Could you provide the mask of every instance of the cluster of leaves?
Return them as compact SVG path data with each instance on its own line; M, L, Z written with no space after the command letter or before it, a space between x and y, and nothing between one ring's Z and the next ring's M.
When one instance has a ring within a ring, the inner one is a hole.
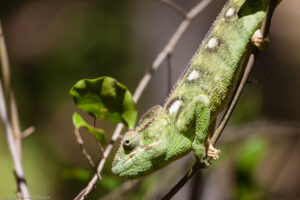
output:
M79 108L83 110L93 117L97 119L101 119L117 123L122 123L129 128L133 128L136 122L137 114L136 106L131 94L127 87L120 83L115 79L110 77L105 76L100 78L92 79L83 79L79 81L71 88L70 93L72 95L75 105ZM75 129L79 130L82 127L96 136L100 144L104 145L106 141L106 135L104 130L96 128L86 123L86 122L76 111L73 115L73 122Z

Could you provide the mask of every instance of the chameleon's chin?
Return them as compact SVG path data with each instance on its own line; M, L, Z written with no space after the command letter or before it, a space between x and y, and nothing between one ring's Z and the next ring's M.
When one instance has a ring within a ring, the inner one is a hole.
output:
M166 144L159 142L155 142L148 145L141 146L136 148L130 152L125 152L124 148L121 146L118 151L114 159L112 166L112 171L115 175L129 179L133 179L148 175L149 174L160 168L164 165L161 161L164 158L166 150Z
M138 178L147 174L149 170L144 166L148 165L145 163L142 165L137 165L132 163L120 162L118 163L114 163L112 167L112 171L115 175L129 179L133 179Z
M126 178L131 179L133 179L141 177L146 175L152 172L153 170L151 159L150 160L142 159L144 157L143 152L141 152L137 151L129 155L125 155L124 156L123 151L119 151L116 155L112 165L112 171L115 175Z
M115 175L120 176L122 177L123 175L121 168L117 165L115 165L112 167L112 171Z
M123 151L119 151L116 155L113 162L112 167L112 172L116 175L118 176L127 178L132 179L138 176L137 172L139 171L135 165L133 161L134 161L134 158L130 158L130 155L125 155Z

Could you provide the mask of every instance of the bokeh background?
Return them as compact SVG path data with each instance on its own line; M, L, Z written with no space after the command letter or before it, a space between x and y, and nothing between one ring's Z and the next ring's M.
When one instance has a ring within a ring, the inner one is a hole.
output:
M91 175L91 170L75 140L71 118L73 111L81 112L74 106L69 90L74 83L83 78L94 78L105 75L112 76L124 84L133 92L138 83L156 56L166 44L172 34L182 19L178 14L157 0L117 0L113 1L97 0L78 1L74 0L11 0L1 2L0 13L11 64L13 86L15 90L22 128L25 129L32 125L36 128L35 132L23 141L23 162L31 195L48 197L52 199L71 199L84 187ZM218 147L222 149L221 159L213 164L211 168L193 179L173 198L176 199L300 199L300 160L298 156L300 152L300 92L300 16L298 0L283 0L277 9L272 21L271 34L272 43L270 48L260 54L250 78L259 82L247 86ZM225 3L225 0L216 0L207 7L193 22L176 47L172 57L172 75L171 79L174 83L191 58L210 26ZM111 199L158 199L175 183L194 162L193 155L189 156L150 176L124 194L120 193ZM163 104L168 92L168 80L166 64L164 62L149 84L137 106L140 115L153 105ZM9 153L3 128L0 130L0 199L14 195L16 191L12 161ZM114 190L125 181L115 176L110 171L113 156L112 152L102 174L103 179L88 199L97 199ZM88 150L96 162L101 158L95 139L88 133L82 132ZM109 122L97 121L97 125L111 135L115 125ZM187 11L199 1L193 0L175 0ZM92 117L83 115L88 122L92 124Z

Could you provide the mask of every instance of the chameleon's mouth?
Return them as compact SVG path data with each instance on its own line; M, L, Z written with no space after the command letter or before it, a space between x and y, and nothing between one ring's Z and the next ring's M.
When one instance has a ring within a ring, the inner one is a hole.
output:
M144 157L142 154L146 151L150 149L152 149L156 146L161 142L154 142L154 143L137 148L137 149L128 155L124 155L124 149L120 148L116 155L112 165L112 172L116 175L123 177L132 178L136 177L137 173L141 173L141 171L147 172L151 164L151 162L149 159L149 163L146 161L141 162L141 158L140 160L139 157Z

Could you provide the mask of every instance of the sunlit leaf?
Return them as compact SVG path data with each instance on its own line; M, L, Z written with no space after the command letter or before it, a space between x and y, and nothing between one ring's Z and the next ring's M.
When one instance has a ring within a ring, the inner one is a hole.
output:
M70 93L73 97L76 106L80 108L99 119L102 119L118 123L123 123L130 128L134 127L136 121L137 113L135 103L130 92L127 87L123 85L114 79L110 77L101 77L96 79L84 79L79 81L74 85L70 91Z
M106 141L106 137L105 132L101 129L95 128L86 123L82 117L77 113L75 112L72 117L73 123L75 127L75 129L79 130L82 127L86 129L88 131L94 134L99 142L100 144L104 145Z

